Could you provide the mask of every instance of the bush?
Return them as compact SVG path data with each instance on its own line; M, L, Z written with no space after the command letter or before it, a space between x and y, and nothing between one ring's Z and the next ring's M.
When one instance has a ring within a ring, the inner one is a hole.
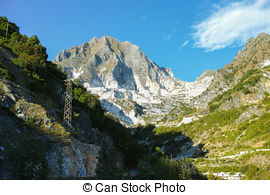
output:
M256 137L260 137L264 135L269 135L270 131L270 113L264 113L263 115L258 118L258 119L253 121L246 126L245 140L248 140L252 139Z
M270 105L270 97L266 96L263 100L262 103L265 105Z
M18 134L13 130L5 129L6 135L3 139L3 146L6 148L5 152L5 156L7 157L8 162L11 162L10 171L13 175L13 179L47 179L48 174L48 170L46 157L45 150L45 144L43 140L38 133L34 131L24 132Z
M0 17L0 36L2 40L2 37L6 37L6 32L8 20L6 17ZM8 37L9 39L11 35L15 32L19 32L19 28L15 23L9 22L8 27Z
M195 167L189 160L185 159L181 159L177 161L173 160L169 160L162 152L158 147L156 151L149 161L140 161L137 168L138 174L138 179L152 179L159 180L157 179L168 180L175 180L182 179L180 180L202 179L206 179L202 176L201 176Z
M122 179L123 171L123 165L121 164L122 160L122 158L121 154L116 148L112 147L107 149L103 148L102 149L99 154L99 162L98 167L96 171L96 175L97 179L103 179L101 180L107 179L111 179L109 180L116 179Z
M90 113L91 118L91 122L93 122L93 126L98 128L98 129L107 133L112 137L114 144L124 155L124 162L126 166L131 167L137 166L138 159L141 155L141 146L137 143L135 139L133 139L129 132L129 129L123 126L119 121L119 119L116 119L111 116L106 114L102 107L97 95L90 94L80 83L76 82L74 84L73 96L76 101L74 103L79 106L87 112Z
M0 63L0 76L1 76L9 80L14 80L14 76L5 68L3 66L1 60Z
M1 76L9 80L13 80L14 79L13 75L8 72L8 70L0 67L0 76Z
M248 88L248 87L252 87L260 80L261 74L260 76L261 71L258 69L250 69L252 70L248 70L246 74L244 74L240 80L238 82L233 88L233 89L228 90L217 96L208 104L210 113L211 112L213 112L219 108L221 104L231 99L232 97L232 93L236 92L241 91L246 95L250 92Z
M245 88L242 90L245 95L248 95L246 94L250 93L249 89L247 88Z

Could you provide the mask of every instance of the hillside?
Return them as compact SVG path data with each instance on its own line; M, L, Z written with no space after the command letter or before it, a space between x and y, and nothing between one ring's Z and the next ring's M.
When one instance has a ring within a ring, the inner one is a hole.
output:
M130 178L129 171L135 169L138 179L204 179L189 160L183 159L179 161L170 160L158 147L140 144L141 136L146 132L152 131L152 127L127 128L121 124L119 119L105 112L97 95L90 94L84 86L77 80L73 80L73 101L72 126L64 125L63 120L63 114L65 91L65 82L67 75L55 64L47 60L46 48L40 44L37 36L28 37L19 33L19 27L15 24L7 21L6 17L0 17L0 179L119 179ZM7 36L5 32L7 23L10 27Z
M173 73L164 68L159 67L146 57L138 47L127 42L120 42L110 37L105 36L100 39L95 37L90 42L59 53L55 60L65 71L87 87L88 91L101 95L102 105L107 111L115 113L122 120L132 112L130 124L137 122L149 122L154 124L158 127L148 127L154 131L140 131L140 126L136 128L135 135L139 137L139 143L146 147L159 147L166 155L171 156L176 160L184 158L191 158L200 171L210 177L215 177L219 176L224 179L238 179L242 178L255 179L264 179L269 178L270 152L269 127L270 115L269 109L270 89L269 70L270 50L270 35L262 33L255 38L251 38L231 63L216 71L207 70L193 83L183 82L173 77ZM130 83L132 77L147 80L152 77L151 87L144 83L135 79ZM148 95L142 100L135 97L141 96L142 92ZM96 86L97 82L90 80L97 77L100 85ZM143 74L140 73L138 67L146 69ZM125 67L129 68L129 71L125 71ZM151 73L155 72L155 78ZM168 74L164 75L165 70Z
M250 178L257 179L269 179L270 168L270 141L269 137L270 131L270 106L269 101L270 85L270 65L269 61L270 57L270 35L263 33L254 38L251 38L241 51L239 51L232 62L224 67L217 71L217 76L209 86L206 91L193 99L192 107L188 108L178 107L173 110L159 123L159 127L155 129L156 134L181 133L189 137L197 144L203 144L203 150L207 151L206 158L202 158L195 160L200 169L204 172L219 174L217 172L237 172ZM225 178L229 175L224 176Z
M97 164L101 166L114 166L119 169L118 176L106 174L101 177L118 177L122 170L124 161L128 164L126 158L123 158L123 147L114 147L119 143L119 139L126 140L120 144L130 140L128 130L113 120L104 115L104 112L97 97L86 93L84 88L79 85L74 85L75 99L73 102L73 119L72 128L64 125L62 120L63 116L64 96L66 75L59 70L56 65L47 60L46 49L39 42L37 36L28 37L19 33L19 29L14 23L10 23L9 32L7 38L1 29L0 54L0 169L0 178L5 179L26 179L81 178L100 177L96 174ZM0 17L1 28L6 26L7 19ZM118 137L108 135L112 131L122 134ZM108 157L111 153L115 153L116 160ZM107 153L101 154L99 153L105 149ZM127 144L125 150L129 151ZM102 124L100 120L104 120Z
M148 58L139 47L126 41L122 42L107 36L100 38L94 37L90 41L60 52L52 63L47 60L46 48L41 45L37 36L28 37L19 33L19 26L10 22L7 37L5 32L7 21L6 17L0 17L0 179L121 179L130 178L130 172L135 173L137 179L270 179L270 35L262 33L255 38L250 38L246 45L236 55L233 61L217 71L207 70L193 82L186 82L175 78L171 70L159 66ZM73 82L73 103L72 126L63 125L63 113L65 93L65 79L70 75Z

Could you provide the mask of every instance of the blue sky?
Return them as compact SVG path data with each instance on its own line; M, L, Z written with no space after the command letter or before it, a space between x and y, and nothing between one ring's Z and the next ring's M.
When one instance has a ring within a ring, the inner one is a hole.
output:
M7 16L10 21L14 22L20 27L20 31L28 36L37 35L42 43L47 49L50 61L54 59L57 53L74 45L79 45L86 41L88 42L93 36L101 37L105 35L111 36L121 41L128 41L139 46L151 60L163 67L170 67L176 77L182 80L193 81L204 71L208 69L216 70L231 62L237 52L245 44L249 37L253 37L262 32L270 33L270 0L251 0L239 1L223 0L219 1L213 0L94 0L48 0L44 1L38 0L0 0L0 16Z

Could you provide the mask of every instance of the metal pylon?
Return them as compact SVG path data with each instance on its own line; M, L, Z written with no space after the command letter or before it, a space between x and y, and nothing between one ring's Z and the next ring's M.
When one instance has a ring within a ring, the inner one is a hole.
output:
M9 22L7 18L7 24L6 35L6 39L8 35L8 26Z
M66 84L66 89L65 102L64 113L63 122L71 127L72 125L71 126L72 120L72 82L71 78L67 78L69 79L65 80Z

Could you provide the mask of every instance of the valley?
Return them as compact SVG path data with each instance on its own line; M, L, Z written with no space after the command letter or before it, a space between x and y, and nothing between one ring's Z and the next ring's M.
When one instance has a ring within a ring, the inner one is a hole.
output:
M257 38L250 38L242 50L237 53L233 61L217 71L207 70L193 82L182 81L174 77L173 72L168 68L161 67L149 59L139 47L127 41L121 42L109 36L93 37L90 41L60 52L52 62L47 60L46 48L42 46L36 36L29 37L20 34L18 25L12 23L7 37L1 30L0 32L0 179L65 179L70 178L123 179L123 174L136 169L136 179L270 179L270 35L265 33L258 34ZM65 81L70 75L73 85L73 110L71 127L63 124ZM6 17L0 17L0 29L5 29Z

